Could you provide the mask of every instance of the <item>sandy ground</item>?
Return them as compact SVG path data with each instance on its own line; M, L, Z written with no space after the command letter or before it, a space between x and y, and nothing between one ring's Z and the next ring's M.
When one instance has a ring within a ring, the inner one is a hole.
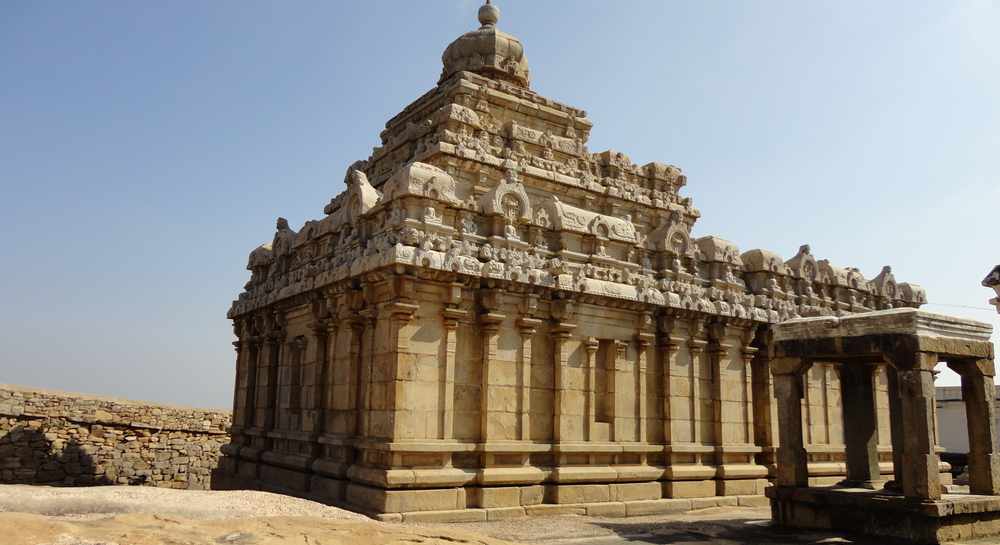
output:
M476 535L460 529L386 524L340 509L301 499L255 491L190 491L137 487L60 488L16 485L0 485L0 545L339 545L507 545L503 541Z

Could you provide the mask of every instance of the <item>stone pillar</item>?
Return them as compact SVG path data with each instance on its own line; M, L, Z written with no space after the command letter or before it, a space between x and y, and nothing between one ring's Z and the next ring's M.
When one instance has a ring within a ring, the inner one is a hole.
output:
M532 339L541 320L528 317L523 317L518 322L521 344L518 375L519 401L518 411L519 415L519 431L518 438L523 441L530 440L531 375L532 357Z
M773 471L775 462L775 448L777 444L777 430L776 426L778 417L773 386L773 380L770 365L770 357L767 350L759 350L753 357L751 364L752 382L753 424L755 444L763 449L757 460Z
M649 348L652 344L654 335L649 333L640 333L637 337L637 364L636 369L637 383L637 424L638 428L636 436L637 441L641 443L647 442L647 428L646 424L648 416L647 411L647 397L648 393L646 376L647 372L647 356Z
M890 489L902 491L902 484L904 477L903 447L904 437L902 396L899 383L899 376L894 366L886 365L887 391L889 403L889 409L893 467L893 481L885 486Z
M743 372L744 394L745 398L744 403L744 416L745 434L748 444L755 445L755 434L753 380L753 376L752 363L759 349L746 343L742 348L741 354L743 359Z
M847 363L838 365L841 385L843 425L847 464L847 477L844 485L876 489L875 483L880 480L878 449L877 413L874 390L874 367L866 364Z
M553 344L553 436L553 442L557 443L563 440L565 428L564 419L564 396L567 386L564 379L564 372L568 364L570 353L569 340L571 335L571 331L575 328L575 324L560 323L555 326L552 334Z
M441 394L441 427L440 438L448 441L454 437L455 371L457 347L457 334L460 318L464 316L467 311L452 309L445 309L443 322L444 330L444 345L445 345Z
M804 447L802 418L803 376L806 370L801 360L797 358L781 358L772 361L774 391L778 407L779 427L779 447L777 453L777 467L776 482L777 486L808 487L807 454Z
M939 359L934 353L915 353L911 369L899 370L900 389L902 394L903 422L903 494L908 497L923 499L937 499L941 498L940 476L940 461L935 449L933 413L935 404L934 367Z
M723 424L731 422L733 415L727 414L726 394L724 389L727 378L726 368L732 346L729 341L730 326L723 322L716 322L710 328L710 340L707 350L711 371L712 411L713 415L701 415L702 419L708 416L712 419L714 439L713 443L720 446L731 444L738 444L742 441L732 433L732 428ZM725 461L723 456L719 456L718 464L722 465Z
M674 421L671 409L672 385L672 369L676 364L676 355L679 348L679 344L673 341L667 332L660 336L658 344L658 350L661 360L661 371L662 379L664 443L670 445L673 441L673 429Z
M500 326L504 316L496 313L489 313L480 316L483 347L481 383L480 394L480 419L481 441L485 443L494 438L490 428L490 417L493 412L491 405L490 386L498 382L499 378L495 376L497 372L495 363L497 355L497 348Z
M238 427L243 415L243 408L240 402L240 392L245 386L241 383L245 381L245 376L247 365L245 359L247 351L244 349L245 343L240 340L236 340L232 344L236 353L235 369L234 392L232 410L232 416L234 427Z
M831 445L836 442L833 429L833 424L835 420L834 412L835 406L831 401L831 391L833 379L836 369L831 365L825 365L823 371L823 397L824 415L826 435L826 444ZM876 430L877 428L877 404L876 402ZM876 434L876 443L877 441L877 432Z
M313 325L313 330L316 341L314 369L311 391L308 408L310 412L309 419L303 418L303 430L311 433L320 434L324 432L326 420L326 402L329 385L329 361L330 355L329 344L336 340L336 324L324 319Z
M623 380L619 384L619 375L628 370L628 362L627 358L628 342L619 340L613 340L613 366L609 369L607 382L608 392L608 410L610 423L609 428L609 441L613 442L618 441L629 440L620 425L619 420L620 413L619 408L619 393L629 386Z
M585 425L585 441L593 441L593 428L596 421L596 400L595 396L596 384L596 355L599 347L599 343L597 339L593 337L588 337L584 344L585 353L586 383L585 412L586 416Z
M697 444L702 444L704 440L702 430L701 422L703 418L698 371L700 361L704 354L707 341L692 337L688 341L688 348L690 356L689 373L690 388L691 418L692 434L691 432L692 443Z
M399 298L383 306L382 310L387 319L383 321L383 327L388 326L388 331L382 334L388 337L388 346L384 353L380 355L375 375L379 381L373 381L373 392L376 387L382 393L377 400L373 395L371 404L372 411L369 416L373 433L376 437L386 437L394 439L405 437L408 430L408 419L414 418L407 388L412 385L400 376L400 367L414 360L410 342L411 331L406 329L420 306L408 299ZM425 413L420 415L421 420L429 416Z
M362 377L359 402L361 410L359 415L361 436L366 437L371 437L370 422L371 403L375 361L375 350L379 328L379 310L374 307L365 309L361 312L365 326L361 336L363 347L361 351L362 367Z
M281 350L284 344L279 336L275 334L268 338L266 342L267 352L267 378L265 394L264 413L263 428L267 431L272 431L275 429L278 406L278 401L279 387L278 383L279 373L282 358Z
M247 367L245 374L246 387L243 401L244 407L244 412L242 416L242 424L244 428L250 428L254 427L257 402L257 387L258 361L260 350L260 343L258 337L251 337L248 356Z
M997 451L997 431L995 417L995 406L996 388L994 384L994 367L992 359L960 361L949 365L962 376L962 390L966 411L969 442L969 484L971 494L992 495L1000 495L1000 455Z
M354 411L354 426L353 435L360 438L364 432L362 425L362 415L364 411L365 383L363 340L365 328L365 320L360 316L352 316L348 318L350 330L349 353L353 386L350 390L351 396L351 406Z

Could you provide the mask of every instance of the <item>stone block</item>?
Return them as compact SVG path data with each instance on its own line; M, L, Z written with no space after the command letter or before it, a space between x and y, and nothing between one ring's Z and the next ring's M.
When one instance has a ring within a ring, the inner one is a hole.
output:
M722 496L740 496L757 495L762 494L768 483L766 479L738 479L736 480L728 479L717 481L717 495Z
M584 484L562 485L563 484L554 486L553 503L562 504L588 503L605 502L611 501L611 496L610 485L604 484Z
M475 489L473 494L474 502L478 507L485 508L516 507L521 505L521 489L518 487L495 487L493 488L485 488Z
M652 481L654 482L626 483L616 483L610 485L611 495L611 500L624 502L631 501L658 499L662 498L662 486L660 482Z
M524 506L525 511L528 516L549 516L572 515L586 515L586 507L577 505L565 505L539 504L541 505Z
M737 498L739 506L761 508L770 506L770 501L766 496L760 495L755 495L753 496L738 496Z
M447 523L470 522L485 522L487 519L487 514L485 510L481 509L463 509L459 510L431 511L405 512L401 514L403 523Z
M529 486L520 487L521 496L520 497L520 504L524 506L535 505L541 504L544 500L545 487L541 485L535 485Z
M717 488L716 481L712 480L703 480L699 481L663 481L663 498L692 498L711 497L717 495Z
M626 515L630 517L635 516L686 512L691 510L691 500L685 499L662 499L658 500L644 500L626 503Z
M493 508L485 509L486 513L487 521L491 521L515 519L526 517L526 510L522 507L502 507L500 508Z
M627 514L626 502L614 502L589 504L585 506L587 516L600 517L625 517Z

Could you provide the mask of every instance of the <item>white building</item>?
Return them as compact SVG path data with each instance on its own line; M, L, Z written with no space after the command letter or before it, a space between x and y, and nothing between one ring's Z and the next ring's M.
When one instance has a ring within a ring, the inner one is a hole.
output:
M965 404L962 399L961 387L956 386L952 387L936 387L936 394L939 444L949 452L967 453L969 449ZM994 417L997 423L998 428L1000 428L1000 410ZM997 386L997 399L1000 400L1000 386Z

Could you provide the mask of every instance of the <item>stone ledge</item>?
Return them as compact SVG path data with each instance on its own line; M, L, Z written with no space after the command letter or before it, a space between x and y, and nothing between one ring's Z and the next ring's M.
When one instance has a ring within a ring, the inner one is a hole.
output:
M430 522L439 523L480 522L521 518L575 515L580 516L618 518L682 513L696 510L719 507L745 507L760 508L769 506L769 500L763 496L726 496L718 497L683 499L672 499L566 504L562 505L546 504L518 507L508 507L378 514L368 514L374 519L385 522Z

